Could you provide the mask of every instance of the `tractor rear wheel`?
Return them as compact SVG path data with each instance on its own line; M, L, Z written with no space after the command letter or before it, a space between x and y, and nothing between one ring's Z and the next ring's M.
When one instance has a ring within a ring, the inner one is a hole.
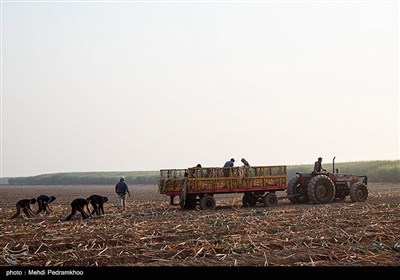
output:
M330 178L328 176L324 175L317 175L311 179L308 185L307 191L310 202L319 204L323 204L330 203L334 200L335 196L335 188L334 184Z
M267 207L273 207L277 205L278 203L278 198L276 194L272 192L269 192L264 196L262 200L263 200L263 204Z
M287 190L286 190L288 197L289 195L289 201L293 204L297 204L306 203L310 202L307 193L307 188L300 185L298 177L294 177L289 181Z
M350 197L352 202L365 202L368 196L368 191L367 186L360 182L357 183L353 184L350 189Z

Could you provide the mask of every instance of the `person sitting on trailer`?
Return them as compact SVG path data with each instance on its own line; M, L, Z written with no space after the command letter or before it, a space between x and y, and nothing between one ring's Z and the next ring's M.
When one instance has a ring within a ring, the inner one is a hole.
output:
M201 164L197 164L195 168L197 168L197 171L196 169L195 176L196 177L204 177L201 175L203 175L200 169L198 169L198 168L202 168Z
M206 169L197 169L196 176L197 177L208 177L208 173ZM202 165L201 164L197 164L195 168L202 168Z

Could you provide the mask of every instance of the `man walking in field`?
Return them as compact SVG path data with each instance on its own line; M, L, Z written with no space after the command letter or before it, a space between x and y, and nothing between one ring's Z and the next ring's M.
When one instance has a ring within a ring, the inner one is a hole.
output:
M123 212L125 211L126 201L126 194L127 192L130 198L130 194L128 186L126 182L125 181L125 177L121 175L120 180L117 184L116 183L115 190L118 195L118 209L119 209Z

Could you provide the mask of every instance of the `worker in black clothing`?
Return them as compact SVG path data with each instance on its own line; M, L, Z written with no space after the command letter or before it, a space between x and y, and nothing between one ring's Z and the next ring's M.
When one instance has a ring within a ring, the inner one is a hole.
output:
M94 215L95 212L98 216L99 216L103 214L104 216L104 203L108 201L108 197L104 196L96 195L92 195L87 199L91 201L90 202L93 208L93 210L91 214Z
M37 199L38 206L39 208L36 214L40 213L42 211L46 212L44 213L49 213L53 211L50 208L49 204L55 200L57 198L53 196L43 195L42 193Z
M71 205L71 214L64 220L70 220L76 213L78 210L81 214L83 219L84 219L88 218L92 216L91 214L88 206L91 201L90 202L90 198L85 199L83 198L79 198L73 200L70 205ZM85 208L87 209L87 213L85 212Z
M12 219L18 217L20 214L21 210L21 208L28 218L34 216L34 213L31 208L31 204L35 204L36 203L36 199L34 198L30 199L25 199L19 200L16 204L17 212L9 219Z

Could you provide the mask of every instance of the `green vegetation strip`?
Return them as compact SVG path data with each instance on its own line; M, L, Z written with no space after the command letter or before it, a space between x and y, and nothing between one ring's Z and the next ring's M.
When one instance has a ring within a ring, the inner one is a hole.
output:
M128 184L149 184L153 185L157 183L159 171L125 171L103 172L82 172L60 173L48 174L26 177L18 177L8 178L8 184L45 185L51 185L100 184L104 184L108 185L116 183L121 175L124 175ZM368 182L400 182L400 159L393 161L367 161L335 163L335 169L338 168L340 173L347 173L359 175L368 175ZM313 165L287 165L287 176L288 180L296 175L296 172L309 172L313 169ZM325 162L323 166L328 172L332 172L333 168L332 163Z

